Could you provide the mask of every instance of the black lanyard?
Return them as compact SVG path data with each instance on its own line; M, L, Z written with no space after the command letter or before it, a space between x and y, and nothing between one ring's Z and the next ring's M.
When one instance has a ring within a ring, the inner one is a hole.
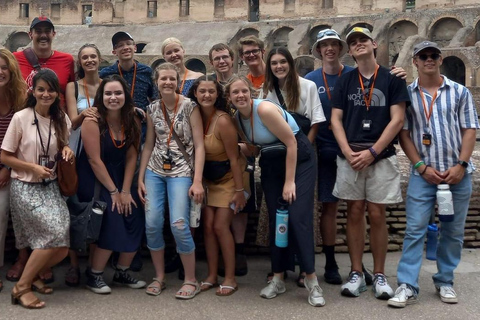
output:
M40 139L42 151L43 151L43 156L48 155L50 145L51 135L51 128L52 120L50 117L49 128L49 133L48 138L46 151L43 142L42 136L41 136L39 128L38 120L37 118L35 108L34 110L34 123L36 126L37 132Z

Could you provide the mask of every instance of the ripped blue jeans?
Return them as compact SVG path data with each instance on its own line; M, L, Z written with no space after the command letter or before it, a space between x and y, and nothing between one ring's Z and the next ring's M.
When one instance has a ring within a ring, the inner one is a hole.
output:
M163 250L165 247L163 232L165 217L165 205L168 196L170 225L172 233L175 239L177 252L181 254L189 254L195 251L195 244L190 231L189 222L190 200L188 191L192 184L192 177L166 177L155 173L147 169L145 176L145 186L147 191L145 208L146 234L148 248L153 251Z

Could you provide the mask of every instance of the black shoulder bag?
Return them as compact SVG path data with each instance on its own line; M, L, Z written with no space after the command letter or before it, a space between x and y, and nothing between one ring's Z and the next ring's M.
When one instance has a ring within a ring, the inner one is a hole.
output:
M278 83L274 83L274 85L275 91L281 107L289 113L294 119L302 132L306 135L309 133L311 125L311 121L306 116L299 114L295 112L288 111L282 94L279 88Z

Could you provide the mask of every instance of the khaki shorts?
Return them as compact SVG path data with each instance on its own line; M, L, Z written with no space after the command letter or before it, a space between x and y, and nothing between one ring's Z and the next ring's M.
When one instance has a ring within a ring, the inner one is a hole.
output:
M361 171L354 171L346 159L337 157L337 174L335 186L333 191L333 195L341 199L348 200L366 200L369 202L381 204L392 204L402 202L400 183L400 173L397 158L395 155L381 160L377 163Z

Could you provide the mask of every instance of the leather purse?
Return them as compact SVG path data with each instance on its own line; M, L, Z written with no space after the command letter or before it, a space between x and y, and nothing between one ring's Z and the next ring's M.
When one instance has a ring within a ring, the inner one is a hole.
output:
M78 177L76 169L76 161L74 156L68 161L64 160L60 151L55 157L57 161L57 170L56 170L60 192L64 196L72 196L77 193L78 185Z

